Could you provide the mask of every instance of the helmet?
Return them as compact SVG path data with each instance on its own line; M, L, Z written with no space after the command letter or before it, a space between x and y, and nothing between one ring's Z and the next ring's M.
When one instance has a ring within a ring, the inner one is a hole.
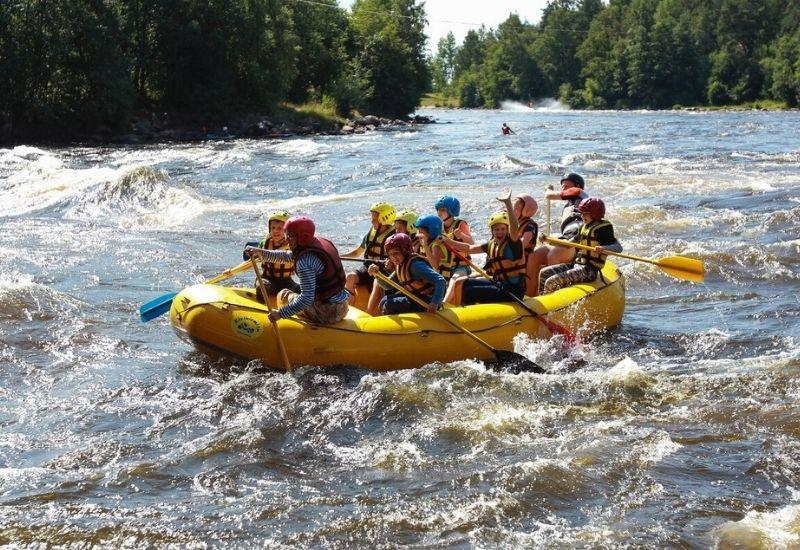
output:
M413 254L412 241L409 235L397 233L387 238L384 244L385 249L387 252L391 249L399 249L403 256L407 256Z
M308 216L296 216L290 218L285 224L284 229L286 233L295 235L297 240L297 244L301 246L306 246L311 243L315 233L315 224Z
M488 226L490 231L494 225L499 224L505 224L506 226L510 226L510 223L507 211L499 211L491 215L488 220Z
M601 220L605 215L605 206L603 201L599 198L591 197L582 200L578 206L578 211L581 213L588 213L593 220Z
M285 210L277 210L269 213L268 218L268 223L274 220L285 222L290 218L290 213Z
M566 179L572 182L582 189L586 188L585 187L585 183L583 177L576 173L568 173L562 177L561 182L562 184Z
M536 201L533 197L528 194L522 194L515 197L515 199L523 201L522 217L526 217L531 218L538 212L538 205Z
M377 212L379 216L379 222L383 225L390 225L394 222L396 215L395 208L389 203L381 201L372 205L369 212Z
M417 229L425 229L427 232L431 240L435 239L441 235L443 231L443 222L438 216L432 215L427 215L418 219L416 223Z
M442 196L435 204L435 210L442 208L446 209L449 215L453 217L458 217L460 213L460 203L458 199L454 197L450 196Z
M417 226L415 225L418 219L418 215L414 212L409 210L405 210L397 214L394 221L400 220L406 222L406 230L408 234L415 234L417 231Z

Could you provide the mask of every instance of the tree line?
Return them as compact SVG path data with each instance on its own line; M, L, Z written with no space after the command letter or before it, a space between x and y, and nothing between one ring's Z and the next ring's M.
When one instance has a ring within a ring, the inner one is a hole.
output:
M538 24L527 24L512 14L495 30L470 30L459 46L451 33L440 41L430 65L434 91L457 97L462 107L496 107L504 98L524 101L544 97L555 97L575 108L668 108L678 105L729 105L769 99L794 107L800 102L800 3L795 0L611 0L606 5L600 0L551 0Z
M424 34L425 12L415 0L356 0L349 13L332 0L19 0L0 2L0 129L14 138L65 138L103 126L119 131L139 112L166 112L189 121L214 122L241 113L268 113L282 102L301 103L311 101L328 103L344 116L355 109L383 116L402 117L412 112L429 83Z

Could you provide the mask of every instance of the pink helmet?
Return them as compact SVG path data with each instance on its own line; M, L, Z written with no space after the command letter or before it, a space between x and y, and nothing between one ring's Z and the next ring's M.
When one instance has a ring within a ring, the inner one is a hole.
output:
M604 203L600 198L591 197L582 200L578 206L578 211L581 213L588 213L593 220L601 220L605 215L605 207Z
M515 197L516 200L523 200L522 217L532 218L538 211L538 204L532 196L528 194L522 194Z
M308 216L295 216L287 220L284 226L284 231L288 234L296 235L297 244L301 246L305 246L309 245L314 237L315 231L315 224Z
M411 238L406 234L399 234L399 233L391 236L386 239L384 246L387 252L391 249L399 249L403 256L411 255L413 251Z

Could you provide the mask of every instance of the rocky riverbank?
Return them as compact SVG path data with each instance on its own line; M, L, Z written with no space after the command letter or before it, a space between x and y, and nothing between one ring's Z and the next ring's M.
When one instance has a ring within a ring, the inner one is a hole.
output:
M246 116L223 125L175 123L167 113L154 114L148 116L138 117L132 121L129 133L114 133L108 128L99 128L92 134L80 140L94 144L136 144L170 142L182 142L247 138L285 138L297 136L335 135L361 134L381 129L386 130L436 122L430 117L416 115L405 120L384 118L371 115L355 117L341 121L333 121L310 117L301 118L295 121L279 120L274 117L264 116Z

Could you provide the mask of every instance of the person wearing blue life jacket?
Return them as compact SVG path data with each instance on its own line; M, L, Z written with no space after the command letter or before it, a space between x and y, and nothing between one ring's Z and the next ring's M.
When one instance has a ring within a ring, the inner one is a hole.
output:
M427 312L435 312L441 307L446 289L446 283L443 277L433 269L427 259L413 251L411 238L405 234L395 234L386 240L385 246L389 259L394 267L394 272L388 277L403 287L409 292L428 304ZM380 303L380 310L385 314L420 312L426 311L416 302L400 292L385 295ZM373 276L379 272L379 267L373 263L368 269ZM378 280L380 286L386 285L382 281ZM386 289L392 288L387 284Z
M300 285L292 279L293 267L293 262L274 262L263 260L261 265L263 277L268 291L276 294L285 288L297 293L300 293ZM289 250L289 243L284 231L284 226L290 217L290 212L283 210L279 210L268 213L268 232L258 244L258 248L269 250ZM264 303L264 298L261 294L261 289L256 285L256 293L258 301Z
M550 293L564 287L579 283L596 281L605 264L606 256L605 251L622 252L622 247L615 237L613 225L605 219L605 204L600 198L586 198L581 201L577 209L582 217L583 224L578 233L571 240L577 243L592 247L594 251L577 250L574 261L546 267L541 270L539 280L539 294Z
M480 278L468 278L451 280L445 300L454 305L466 305L478 303L490 303L514 301L509 292L520 299L525 293L526 264L524 251L520 237L518 221L513 209L510 190L507 194L497 199L505 205L505 211L496 212L490 216L487 223L492 235L488 242L480 245L469 245L455 241L445 236L440 237L447 246L454 248L461 252L485 253L487 257L485 267L486 272L492 277L492 281Z

